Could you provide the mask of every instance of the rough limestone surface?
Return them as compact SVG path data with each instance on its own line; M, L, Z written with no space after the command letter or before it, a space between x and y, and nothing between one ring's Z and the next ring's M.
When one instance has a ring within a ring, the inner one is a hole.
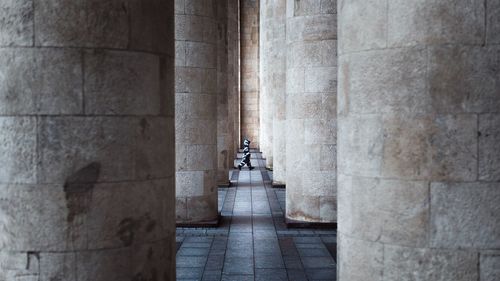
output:
M269 168L273 168L273 176L275 180L278 175L278 182L284 182L283 176L284 172L284 134L276 134L275 129L280 130L280 121L284 120L285 101L286 73L286 1L274 0L262 0L260 18L260 128L260 134L261 150ZM275 156L281 162L277 164L277 170L274 169Z
M241 51L240 56L241 60L241 122L241 143L245 137L252 141L251 148L260 148L260 121L259 100L260 96L259 83L259 35L260 29L259 24L260 0L241 0L240 3L240 25ZM244 144L240 143L238 147L242 148Z
M238 51L239 47L238 34L238 1L225 0L223 1L217 1L217 86L217 143L218 162L217 181L218 186L227 186L230 184L229 179L229 170L233 168L237 144L237 133L239 129L235 127L238 123L239 109L238 103L239 89L239 76Z
M349 1L343 0L338 2L339 18L338 156L339 260L338 281L385 280L495 280L498 276L498 249L500 241L500 209L497 203L500 197L499 171L500 85L500 32L500 5L494 0L480 1L390 0ZM353 245L368 245L353 257Z
M229 146L229 167L233 167L236 150L240 145L240 77L240 30L239 26L240 16L240 1L227 0L228 2L227 31L228 50L227 65L227 80L228 102L228 129L230 134L229 138L232 142Z
M216 180L218 165L217 129L218 125L217 114L218 103L217 98L219 89L218 76L225 76L224 72L217 67L218 63L217 55L218 35L217 4L216 0L204 1L190 1L176 0L175 21L175 140L176 156L176 223L197 223L217 220L217 185Z
M175 280L174 133L174 4L168 1L113 0L43 1L33 0L23 1L7 0L0 3L0 166L0 280L12 281L31 280L105 281L140 280Z
M335 5L335 0L328 1L288 1L286 9L286 134L286 181L287 187L286 210L286 218L290 220L308 222L332 223L337 221L336 194L336 140L337 122L336 118L337 68L336 50L337 46L337 16L336 9L332 9Z

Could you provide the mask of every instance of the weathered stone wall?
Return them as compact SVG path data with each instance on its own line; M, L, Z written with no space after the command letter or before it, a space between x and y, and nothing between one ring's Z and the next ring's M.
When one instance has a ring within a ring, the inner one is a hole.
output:
M286 107L285 100L286 78L286 1L278 0L263 0L261 7L260 52L260 114L261 150L266 158L266 162L269 167L273 169L273 180L278 184L284 184L286 175L285 162L285 116L285 111Z
M331 223L336 221L336 98L337 65L336 50L337 44L336 21L336 1L288 1L287 9L286 38L287 42L286 105L286 182L287 186L286 211L286 216L288 220Z
M486 281L499 279L500 257L500 140L500 1L377 0L373 1L343 1L339 3L340 42L338 159L339 183L339 281L371 280L425 280Z
M240 5L241 23L240 21L241 35L241 125L241 138L247 138L252 141L251 148L260 148L260 138L259 129L260 125L259 116L259 11L259 0L241 0Z
M0 280L64 280L89 281L175 279L174 171L173 86L174 45L173 3L166 1L89 0L71 1L56 0L44 1L24 1L6 0L0 4Z
M175 21L176 48L175 53L175 84L176 94L175 109L176 153L176 217L178 223L192 223L210 221L217 219L217 188L216 184L217 162L217 14L217 6L215 0L203 1L190 1L176 0Z
M278 164L278 175L283 175L285 139L283 129L279 126L284 122L278 123L285 118L285 104L286 70L286 1L278 0L262 0L260 18L260 100L260 145L263 155L266 159L266 164L271 168L273 167L275 150L279 153L284 154L278 156L279 160L283 162ZM281 134L275 134L274 129L274 125ZM274 147L274 138L278 142ZM276 118L278 122L275 124L274 120Z

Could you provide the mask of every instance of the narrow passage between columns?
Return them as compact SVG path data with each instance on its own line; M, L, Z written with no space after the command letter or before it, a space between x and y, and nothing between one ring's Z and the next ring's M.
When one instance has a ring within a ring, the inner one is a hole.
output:
M285 205L285 189L272 188L272 174L265 169L265 162L259 152L252 152L252 164L257 168L251 171L245 167L241 171L235 170L231 171L232 188L219 188L219 211L223 217L219 228L177 228L177 280L233 280L237 281L256 280L336 280L336 231L321 229L297 229L287 228L284 221ZM240 159L235 159L236 165Z

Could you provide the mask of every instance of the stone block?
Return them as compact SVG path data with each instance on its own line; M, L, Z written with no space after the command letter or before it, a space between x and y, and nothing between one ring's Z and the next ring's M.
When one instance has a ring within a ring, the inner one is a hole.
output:
M216 0L184 0L185 2L185 13L189 15L196 15L210 17L214 17L217 13L216 14L217 9Z
M310 17L296 17L287 19L287 24L286 39L288 43L304 41L312 41L329 40L333 40L337 38L337 18L333 15L317 15ZM318 3L320 1L314 0Z
M21 279L22 275L28 278L37 278L39 273L39 258L34 254L29 253L25 252L16 252L2 251L0 254L0 280L7 280L24 281L39 280L37 279Z
M129 21L129 13L126 0L78 0L74 1L64 0L33 0L35 3L35 24L36 28L35 39L36 46L81 47L92 47L115 48L126 49L129 42L129 34L130 30Z
M32 46L33 42L33 22L34 20L33 5L32 1L5 0L0 5L0 46Z
M480 281L491 281L500 280L500 252L496 251L488 251L480 254L480 263L479 261L480 267Z
M302 184L304 187L304 193L310 196L317 196L318 198L329 197L333 197L336 193L336 174L333 168L329 171L302 171Z
M325 145L336 144L336 124L335 120L315 119L305 119L305 128L304 137L306 145ZM323 157L331 157L335 155L323 155Z
M214 132L217 128L217 123L213 120L191 119L182 119L176 118L176 130L175 134L176 142L180 143L201 144L214 143L214 136L211 134L206 133L208 132Z
M295 193L291 191L286 193L286 218L288 219L305 222L318 222L320 219L320 197L306 195L292 186L296 183L292 181L287 181L287 189L300 192L301 193Z
M384 248L384 280L393 281L428 280L454 280L461 281L478 280L478 254L472 251L427 249L408 248L386 245Z
M81 52L77 50L53 49L2 49L0 53L0 63L2 67L0 71L0 112L7 114L82 114L82 71Z
M187 216L188 220L197 221L215 221L218 215L217 212L217 195L210 194L206 196L188 197L187 200Z
M320 152L321 157L320 158L319 163L320 161L320 171L336 171L337 169L337 148L336 144L328 144L324 145L321 145ZM336 136L335 138L335 143L336 141Z
M29 117L0 117L0 167L0 183L35 183L37 179L37 175L36 171L37 163L36 155L37 155L36 119Z
M461 0L460 1L450 0L443 1L437 0L423 0L413 1L410 6L406 0L388 0L388 46L393 47L410 46L426 44L432 45L441 44L451 44L455 43L466 44L483 44L485 33L485 6L483 2L479 1L472 2Z
M342 221L343 225L342 232L351 236L366 240L377 241L386 244L392 244L416 247L426 246L429 227L429 183L422 181L410 181L388 180L374 178L352 177L340 176L339 181L339 201L343 201L338 205L344 208L340 214L349 217Z
M496 112L500 112L500 93L497 86L500 82L500 77L497 70L500 69L500 48L496 47L464 46L444 46L442 47L434 47L429 49L429 67L428 65L429 89L433 107L437 112L444 113L465 113L470 112L475 113Z
M286 65L288 69L297 67L329 67L337 65L337 40L323 40L319 41L303 41L292 43L286 46L288 54L286 58Z
M305 85L305 72L304 68L296 67L298 68L288 68L286 71L286 88L287 98L290 93L304 93Z
M380 50L347 55L343 57L340 72L339 102L344 105L343 111L351 113L372 114L372 113L393 114L418 115L431 111L431 100L426 87L427 83L427 66L425 49L419 48L410 48L406 49L398 49Z
M310 68L306 68L305 73L305 91L307 92L320 93L318 92L329 93L335 93L337 90L337 67L312 67Z
M338 5L339 9L339 15L338 19L339 25L339 37L341 38L339 48L340 54L364 50L377 49L386 47L388 29L387 24L387 0L361 0L353 1L341 0Z
M186 42L186 65L189 67L212 68L216 68L216 46L212 44L199 42Z
M65 251L85 248L87 240L86 225L86 211L88 211L89 194L84 192L70 194L65 192L63 185L2 185L0 189L0 209L4 215L0 221L0 227L4 236L0 239L0 246L7 251ZM23 260L26 261L26 255Z
M175 169L169 160L175 159L175 151L174 122L173 118L149 117L140 120L136 135L137 135L135 157L136 158L135 173L137 179L161 179L174 176Z
M177 171L204 171L215 170L217 166L217 149L215 144L196 145L192 145L176 144L176 167Z
M216 120L217 108L217 96L213 95L205 94L178 93L176 96L176 101L175 111L176 117L180 120L192 119L203 120ZM211 143L215 143L213 139Z
M38 140L39 162L37 173L39 183L64 183L73 179L93 182L131 180L135 178L136 133L140 121L134 118L88 117L43 117L38 120ZM93 173L87 174L90 169Z
M322 117L322 104L324 93L291 93L291 92L287 94L286 105L286 111L287 119L318 119Z
M382 156L384 152L384 144L380 141L384 138L382 126L382 121L381 117L371 115L367 116L357 116L353 115L348 118L339 118L338 123L337 140L338 148L337 152L338 170L350 175L375 176L379 176L381 171L380 168L383 163ZM358 160L363 158L363 162Z
M160 94L165 95L170 93L160 91L160 61L158 56L140 53L105 51L90 51L85 53L85 109L87 114L124 115L158 115L160 112Z
M344 234L340 233L339 237L337 258L338 262L338 276L339 280L360 281L364 281L368 280L375 281L380 281L385 280L383 277L384 248L383 244L354 239Z
M486 41L487 45L500 44L500 3L495 0L489 0L486 2L487 8L486 12L487 14L487 26L486 35L487 33Z
M500 181L500 114L485 114L479 116L478 140L479 144L479 179L483 181Z
M293 15L294 17L305 16L317 15L321 13L321 0L304 0L302 1L291 1L290 3L293 7L294 12Z
M143 181L145 182L101 184L97 184L92 191L92 196L87 217L88 248L93 250L111 248L127 247L147 242L155 241L164 238L163 217L163 202L162 197L165 191L161 181Z
M433 183L431 186L431 221L430 242L432 247L447 248L496 248L500 247L500 240L498 239L500 231L500 206L498 203L500 199L500 191L498 183Z
M434 117L424 118L414 118L407 120L402 117L386 117L384 121L384 149L381 173L387 177L420 180L432 179L436 180L471 181L477 179L477 117L473 115L439 115Z
M204 177L205 171L178 171L176 174L176 197L202 196L204 193Z
M336 196L330 196L326 197L322 196L320 198L320 221L323 222L337 222L337 200Z
M128 5L130 21L130 43L129 48L135 50L140 50L150 52L166 54L172 56L174 55L174 48L171 36L172 36L174 28L174 18L172 5L163 0L130 0ZM117 0L112 0L116 2Z
M40 253L40 280L45 281L58 280L77 281L77 277L75 269L77 260L76 259L76 255L73 253Z
M129 247L130 248L108 249L105 251L84 251L77 254L77 264L76 269L78 281L121 281L130 279L130 278L135 267L132 263L131 259L134 254L133 249Z

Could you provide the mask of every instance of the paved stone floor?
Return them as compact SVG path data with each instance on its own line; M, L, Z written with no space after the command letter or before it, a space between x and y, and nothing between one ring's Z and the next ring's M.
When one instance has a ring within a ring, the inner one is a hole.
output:
M271 186L271 174L265 170L264 160L258 158L261 154L253 153L253 163L257 168L251 172L245 167L241 172L237 170L231 172L232 188L219 188L219 210L223 216L219 228L177 228L177 280L233 280L237 281L256 280L335 280L336 272L336 232L332 230L308 229L288 229L284 223L285 197L285 189L276 189Z

